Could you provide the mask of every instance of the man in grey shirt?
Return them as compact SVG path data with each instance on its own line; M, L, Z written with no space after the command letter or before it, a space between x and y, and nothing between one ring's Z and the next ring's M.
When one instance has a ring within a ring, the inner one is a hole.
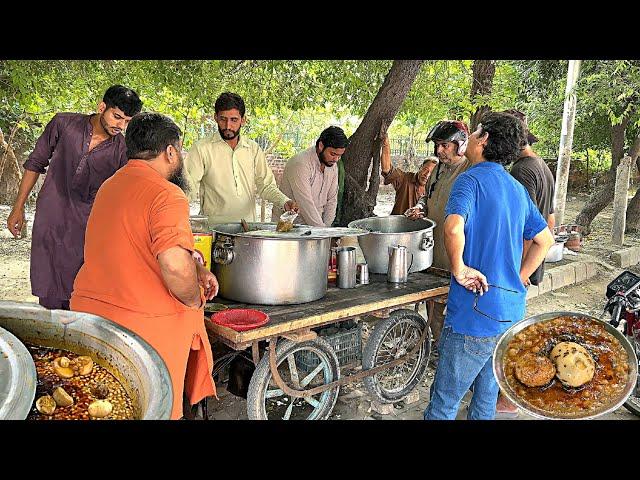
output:
M296 202L299 207L299 215L294 223L322 227L331 227L336 215L338 188L338 169L335 165L343 154L349 142L347 137L342 129L333 125L322 132L315 145L297 154L288 161L284 170L280 186L282 193ZM274 206L272 213L272 221L278 221L283 209Z

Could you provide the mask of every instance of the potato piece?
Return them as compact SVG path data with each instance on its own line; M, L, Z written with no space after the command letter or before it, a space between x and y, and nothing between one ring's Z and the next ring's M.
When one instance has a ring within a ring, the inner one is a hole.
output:
M53 368L55 373L62 378L68 379L74 377L74 371L70 366L69 359L65 357L60 357L53 360Z
M113 406L109 401L105 400L97 400L93 402L88 406L88 411L89 415L93 418L103 418L107 416L112 412Z
M72 369L73 367L75 371L77 366L77 375L83 376L92 373L94 363L91 357L87 356L79 356L72 362L73 364Z
M56 408L56 403L53 397L49 395L44 395L37 399L36 403L36 407L39 412L45 415L52 415Z
M57 387L53 392L52 396L57 406L61 407L65 407L73 405L74 401L72 397L61 387Z

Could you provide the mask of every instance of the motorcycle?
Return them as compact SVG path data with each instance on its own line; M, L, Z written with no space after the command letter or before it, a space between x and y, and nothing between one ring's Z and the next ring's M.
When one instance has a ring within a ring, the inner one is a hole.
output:
M640 359L640 276L629 271L625 271L608 284L606 294L607 300L601 318L607 313L610 315L609 323L620 332L624 334L635 349L636 354ZM637 381L635 389L624 404L627 409L636 415L640 417L640 386Z

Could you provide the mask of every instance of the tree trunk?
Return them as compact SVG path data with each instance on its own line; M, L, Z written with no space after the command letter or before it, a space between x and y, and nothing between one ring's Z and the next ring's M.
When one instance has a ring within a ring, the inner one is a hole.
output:
M616 171L620 161L624 155L624 147L625 131L630 119L626 116L620 124L611 126L611 142L612 164L610 169L607 173L603 183L590 197L576 218L575 223L584 227L584 234L588 235L592 221L598 214L612 202L614 195L615 187ZM635 141L633 147L639 142ZM635 158L630 152L630 157Z
M631 157L624 157L620 162L617 169L614 193L613 207L612 240L615 245L622 246L624 243L624 236L626 224L626 215L628 203L627 197L628 197L630 174L633 165Z
M6 142L2 130L0 130L0 205L13 205L17 193L21 178L21 171L14 151L11 145L11 137Z
M626 219L626 233L640 233L640 189L639 187L634 196L630 201L627 208ZM640 173L640 155L636 160L636 165Z
M626 216L626 233L640 233L640 188L639 188L633 198L629 202L627 209Z
M351 138L350 143L342 157L345 170L344 194L341 209L339 213L340 225L344 226L354 220L372 216L379 187L380 171L380 158L381 138L399 110L419 71L423 62L422 60L412 61L400 60L394 62L381 87L357 129Z
M491 94L493 81L495 74L496 64L496 60L474 60L472 68L473 73L473 77L470 95L472 102L479 96L487 96ZM479 105L470 120L470 131L474 132L480 122L483 115L492 109L487 105Z

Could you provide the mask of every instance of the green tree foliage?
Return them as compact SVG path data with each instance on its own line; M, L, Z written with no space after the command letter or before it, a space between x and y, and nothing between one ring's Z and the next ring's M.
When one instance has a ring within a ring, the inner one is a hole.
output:
M256 130L269 132L267 118L274 117L280 120L279 128L291 117L291 113L313 108L324 109L328 105L336 105L341 112L348 106L349 114L362 116L390 66L390 61L185 61L6 61L0 62L0 127L4 131L12 129L19 122L20 137L25 144L32 143L48 120L58 111L94 111L107 87L117 82L135 89L143 99L145 109L159 111L172 116L185 132L185 148L202 134L200 126L212 117L215 98L224 91L235 91L245 98L249 119L258 118L262 121L262 128L256 121Z
M330 124L340 124L349 133L353 132L372 101L392 63L388 60L359 61L351 60L211 60L19 61L0 61L0 126L7 137L16 128L12 143L19 153L26 154L48 120L58 111L94 111L107 87L115 83L127 85L139 92L147 110L156 110L171 115L185 132L185 148L213 129L213 102L221 92L229 90L241 94L247 102L247 133L255 138L263 138L266 146L285 156L292 155L299 144L309 145L323 128ZM536 149L553 152L559 143L567 65L567 61L498 61L491 97L469 100L472 60L426 61L390 128L390 136L409 136L421 141L434 123L447 117L468 121L478 104L485 103L495 110L516 107L527 112L531 128L541 140ZM628 142L632 141L639 120L636 92L640 86L638 61L584 61L578 88L578 104L573 151L608 151L610 147L610 125L619 121L626 111L633 117L628 133Z

